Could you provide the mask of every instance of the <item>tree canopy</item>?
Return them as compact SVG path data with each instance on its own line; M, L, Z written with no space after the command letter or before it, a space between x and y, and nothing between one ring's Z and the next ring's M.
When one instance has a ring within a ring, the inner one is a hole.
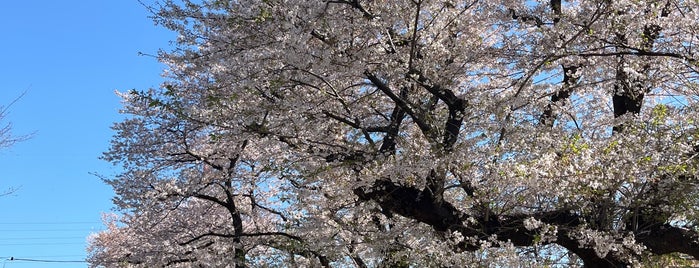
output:
M159 88L121 92L129 118L115 125L116 134L103 158L124 168L120 175L106 179L116 192L114 201L122 216L108 216L108 229L92 237L89 260L92 266L185 267L262 267L277 266L368 267L551 266L621 267L641 265L668 256L679 261L699 258L698 199L698 89L699 2L682 0L503 1L361 0L305 0L165 1L149 6L157 23L179 33L175 49L161 52L158 57L168 67L164 75L169 79Z

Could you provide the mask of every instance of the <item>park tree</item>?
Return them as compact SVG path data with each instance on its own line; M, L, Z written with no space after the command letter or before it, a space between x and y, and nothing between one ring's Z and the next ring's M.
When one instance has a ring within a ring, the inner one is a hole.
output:
M662 258L690 261L699 258L698 199L699 112L698 93L699 3L685 0L500 1L362 0L304 0L165 1L150 6L155 22L177 32L176 48L157 55L167 67L167 81L158 88L120 92L128 118L116 124L112 146L103 158L121 167L123 172L105 181L115 189L119 216L107 216L108 229L91 237L89 262L96 267L277 267L382 267L545 266L625 267L650 264Z

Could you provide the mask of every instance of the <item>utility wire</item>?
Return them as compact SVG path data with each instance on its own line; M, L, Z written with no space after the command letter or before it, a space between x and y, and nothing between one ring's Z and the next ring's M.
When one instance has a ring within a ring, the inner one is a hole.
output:
M78 245L85 244L85 242L58 242L50 243L52 242L48 242L46 243L0 243L0 246L37 246L56 245Z
M91 231L102 231L104 230L96 229L0 229L0 232L72 232Z
M0 241L12 241L16 240L20 241L29 240L56 240L77 239L84 239L87 237L81 236L77 236L73 237L0 237Z
M79 222L81 221L78 221L74 222L0 222L0 225L65 225L84 224L102 224L102 222L89 221Z
M12 262L13 261L35 262L50 263L85 263L88 261L82 260L58 260L38 259L18 258L11 257L5 260Z
M22 256L22 258L33 259L84 259L86 258L85 254L73 254L71 255L38 255L26 256ZM0 261L3 259L11 258L9 257L0 257Z

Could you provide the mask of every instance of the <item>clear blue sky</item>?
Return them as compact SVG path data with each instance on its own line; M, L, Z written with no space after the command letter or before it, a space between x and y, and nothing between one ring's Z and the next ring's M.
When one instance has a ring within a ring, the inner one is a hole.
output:
M111 211L113 191L92 173L111 176L119 170L97 158L108 148L112 133L110 126L122 117L119 113L120 101L114 94L114 90L143 89L157 86L162 80L160 74L163 67L153 57L139 56L139 52L155 54L159 48L166 48L175 35L153 24L146 9L135 0L114 0L110 1L78 0L56 1L3 1L0 10L0 104L7 104L26 91L26 95L10 108L9 120L13 123L15 134L35 133L33 138L0 151L0 190L10 187L20 187L14 195L0 198L0 267L86 267L86 263L61 263L2 261L8 257L44 260L81 260L85 258L86 236L102 228L101 213Z

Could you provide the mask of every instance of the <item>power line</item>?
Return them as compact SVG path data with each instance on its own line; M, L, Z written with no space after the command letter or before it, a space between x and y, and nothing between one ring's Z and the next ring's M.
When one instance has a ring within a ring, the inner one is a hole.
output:
M60 242L50 243L45 243L0 243L0 246L37 246L56 245L77 245L86 244L86 242Z
M77 239L86 239L86 237L84 236L77 236L73 237L0 237L0 241L11 241L18 240L22 241L27 240L56 240Z
M0 232L70 232L89 231L102 231L105 229L0 229Z
M33 259L83 259L87 258L85 254L74 254L70 255L40 255L22 256L22 258ZM0 261L4 259L8 259L12 257L13 256L9 256L7 257L0 257Z
M65 225L84 224L103 224L102 222L88 221L77 221L73 222L0 222L0 225Z
M59 260L39 259L19 258L10 257L5 260L10 262L17 261L32 262L53 263L85 263L88 261L82 260Z

